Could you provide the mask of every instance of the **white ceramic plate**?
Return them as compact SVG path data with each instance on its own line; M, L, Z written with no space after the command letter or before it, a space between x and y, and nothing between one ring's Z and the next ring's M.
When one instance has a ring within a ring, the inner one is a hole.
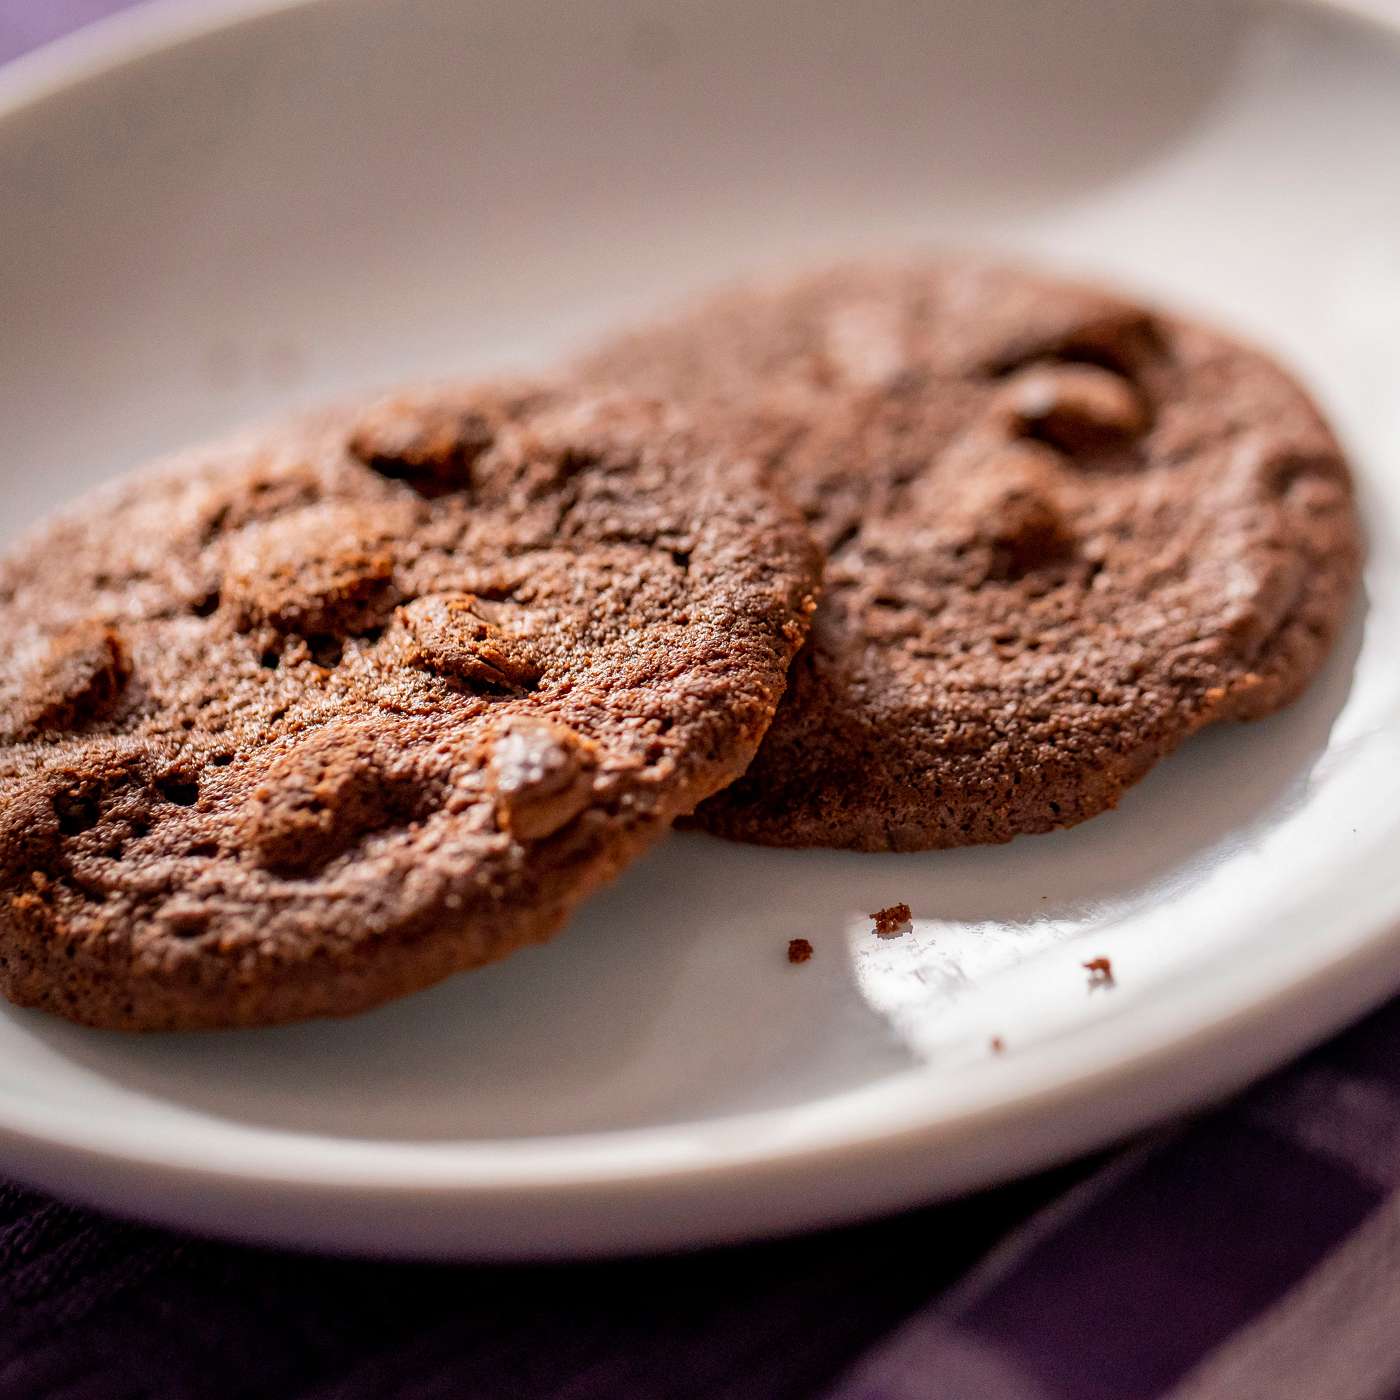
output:
M125 1212L247 1237L389 1253L513 1257L636 1250L730 1239L863 1215L982 1185L1084 1149L1225 1091L1321 1036L1400 985L1400 394L1400 47L1382 27L1333 9L1153 0L920 0L577 0L325 0L254 6L214 24L207 9L163 6L82 34L0 74L0 412L6 533L102 475L235 421L403 376L523 364L725 275L832 252L952 242L1018 248L1196 307L1278 347L1314 384L1357 454L1372 536L1366 600L1328 670L1298 707L1264 724L1207 735L1164 764L1113 813L1074 831L994 849L899 857L773 852L676 837L587 909L558 943L347 1023L217 1035L120 1038L9 1010L0 1015L0 1170ZM866 911L903 899L916 910L913 936L876 941ZM1090 994L1081 961L1110 955L1119 985ZM785 963L786 940L802 935L817 947L806 967Z

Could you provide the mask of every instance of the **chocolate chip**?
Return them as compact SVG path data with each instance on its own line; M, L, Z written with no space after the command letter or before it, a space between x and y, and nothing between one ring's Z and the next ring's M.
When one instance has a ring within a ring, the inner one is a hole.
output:
M527 842L542 839L560 830L588 805L597 764L595 748L569 728L545 720L518 720L496 737L491 750L489 775L503 825L516 838Z
M369 468L387 477L403 481L424 496L434 497L470 487L472 466L495 439L490 425L480 413L455 409L450 404L391 399L376 405L364 414L349 435L348 450Z
M426 809L432 796L408 774L395 774L370 735L351 724L332 724L318 730L276 758L239 816L243 839L264 869L286 877L302 877L321 869L373 832L411 821Z
M487 607L470 595L438 595L417 599L399 609L394 617L400 634L404 660L410 665L473 687L504 692L518 692L534 688L542 673L525 641L511 636L479 612Z
M267 627L278 633L315 637L352 635L381 621L395 602L393 552L380 546L361 514L322 505L249 527L231 548L223 592L231 600L236 625L245 632Z
M1062 461L1050 448L1031 442L1009 442L981 435L972 437L948 459L957 476L957 494L941 511L941 528L963 558L980 560L984 577L1006 581L1022 578L1041 566L1062 560L1074 546L1070 526L1060 505Z
M91 722L111 707L129 680L130 664L120 639L114 630L98 622L77 624L54 637L22 676L17 706L11 720L16 736L52 731L71 731Z
M1068 364L1034 367L1019 375L1010 386L1010 405L1021 430L1072 454L1090 453L1126 442L1143 431L1148 420L1141 394L1128 380L1108 370L1088 365Z

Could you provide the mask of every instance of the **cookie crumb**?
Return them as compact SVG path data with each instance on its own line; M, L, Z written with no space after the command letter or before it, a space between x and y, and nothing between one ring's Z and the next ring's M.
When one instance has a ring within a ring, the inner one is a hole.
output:
M880 910L870 915L874 923L874 931L877 936L884 938L896 937L912 930L912 914L909 904L901 902Z
M1089 985L1091 989L1098 987L1111 987L1116 985L1111 960L1103 956L1098 956L1082 963L1089 974Z
M993 1054L999 1055L1005 1052L1005 1043L1002 1037L998 1036L993 1036L990 1041L990 1049Z
M793 964L801 964L810 960L813 955L813 946L810 941L804 938L795 938L788 941L787 956L789 962Z

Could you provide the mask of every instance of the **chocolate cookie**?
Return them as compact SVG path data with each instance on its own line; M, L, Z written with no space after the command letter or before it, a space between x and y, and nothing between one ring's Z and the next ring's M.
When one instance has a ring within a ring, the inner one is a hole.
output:
M355 1012L549 937L586 895L748 763L783 691L788 663L806 634L820 563L799 518L742 469L697 448L675 416L657 406L541 390L495 389L413 394L186 455L94 494L0 562L0 985L12 1000L97 1026L144 1029L248 1025Z
M989 842L1070 825L1103 810L1185 737L1214 721L1265 715L1299 694L1332 643L1355 587L1360 551L1349 476L1336 440L1304 392L1266 356L1204 328L1099 291L1009 267L953 260L835 268L782 287L733 291L672 322L618 338L579 362L582 379L662 395L691 407L728 451L764 458L799 500L829 555L826 597L774 725L745 777L701 808L696 819L723 835L773 844L904 850Z

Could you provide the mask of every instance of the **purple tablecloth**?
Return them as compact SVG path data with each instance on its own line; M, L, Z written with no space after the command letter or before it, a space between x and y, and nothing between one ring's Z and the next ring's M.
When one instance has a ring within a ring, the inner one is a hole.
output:
M0 1186L0 1397L293 1397L437 1400L616 1400L820 1397L842 1400L1375 1400L1400 1395L1400 1008L1395 1005L1225 1109L1120 1153L966 1201L804 1240L660 1261L529 1268L430 1267L326 1260L212 1243L111 1220L20 1189ZM0 0L0 60L122 4L125 0Z

